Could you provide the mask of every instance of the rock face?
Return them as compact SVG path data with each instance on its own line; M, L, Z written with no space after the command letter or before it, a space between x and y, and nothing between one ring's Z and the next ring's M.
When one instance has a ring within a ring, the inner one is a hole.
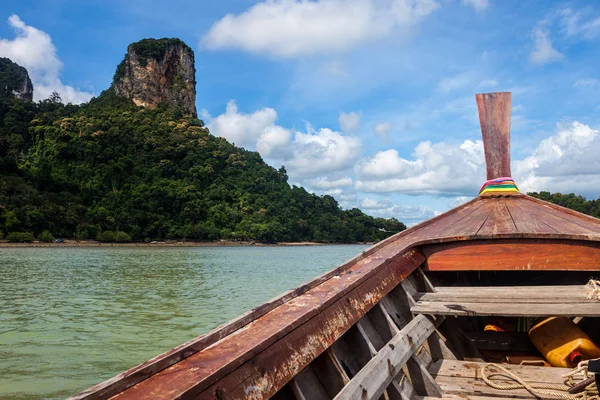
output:
M0 57L0 99L11 98L18 98L23 100L32 101L33 97L33 86L26 69L20 66L7 58Z
M113 81L113 87L117 95L123 96L131 99L136 105L151 108L155 108L163 103L180 108L184 113L197 116L195 103L196 91L194 56L192 49L179 39L164 39L145 39L129 45L125 58L117 68Z

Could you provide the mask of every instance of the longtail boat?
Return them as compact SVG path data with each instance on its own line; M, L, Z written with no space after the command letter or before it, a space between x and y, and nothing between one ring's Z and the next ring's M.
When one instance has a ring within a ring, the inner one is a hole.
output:
M74 400L127 399L361 399L458 398L479 400L502 397L533 398L532 392L524 387L506 391L500 384L490 385L482 371L491 358L515 375L535 384L562 384L563 376L573 369L543 366L525 330L494 328L496 319L515 327L523 319L566 316L600 344L600 303L596 292L589 295L586 283L600 271L600 220L520 193L510 175L510 93L476 94L482 133L488 180L477 198L382 241L337 268L246 313L236 319L70 398ZM495 382L510 383L507 376ZM541 392L535 396L554 398ZM522 360L511 365L510 358Z

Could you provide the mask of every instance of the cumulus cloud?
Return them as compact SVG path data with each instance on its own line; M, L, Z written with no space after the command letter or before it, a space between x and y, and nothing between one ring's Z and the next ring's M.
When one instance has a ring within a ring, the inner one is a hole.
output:
M389 199L380 199L364 198L359 207L369 214L378 217L389 218L393 217L403 222L408 226L410 226L421 221L432 218L440 213L427 206L417 206L401 205L394 202Z
M235 101L229 101L224 113L213 118L204 110L201 113L206 120L209 128L214 135L223 137L239 146L243 146L251 150L258 150L262 156L276 164L284 163L290 175L296 179L311 177L325 173L341 171L350 167L354 164L360 155L361 145L360 139L326 128L315 129L308 123L306 127L306 132L300 132L277 125L277 112L271 108L264 108L249 114L245 114L239 111Z
M77 104L89 101L93 96L92 94L62 83L60 73L63 67L51 38L48 34L24 23L17 15L11 15L7 21L17 35L13 40L0 38L0 56L8 58L27 69L34 86L34 100L47 99L54 90L61 95L63 101Z
M462 4L472 6L476 11L481 12L487 9L489 5L489 0L462 0L461 2Z
M353 178L346 176L338 179L332 179L329 177L321 177L309 179L305 180L305 184L312 188L323 190L328 190L349 187L353 186Z
M397 150L391 149L379 152L371 157L363 158L357 163L355 170L355 189L362 192L381 193L401 193L413 195L429 194L448 196L458 196L457 201L462 203L467 198L476 194L480 186L485 180L485 166L482 142L467 140L460 144L422 142L418 144L410 159L401 157ZM600 131L582 123L576 121L569 123L561 123L557 125L556 133L540 142L531 155L519 160L513 160L512 167L513 176L522 191L556 191L568 193L573 192L595 197L599 196L598 189L600 185L600 160L597 156L600 151ZM375 207L374 203L365 203L365 207Z
M564 55L555 49L549 36L549 31L543 27L544 24L540 24L533 30L532 35L534 42L534 48L529 57L531 62L535 64L542 65L560 60L564 58Z
M600 159L597 155L600 151L600 132L582 123L576 122L557 124L557 130L554 135L542 141L536 148L531 156L514 163L514 173L520 187L523 191L558 191L566 193L573 192L598 196L598 187L600 187Z
M355 169L356 179L355 188L362 191L383 193L392 192L411 194L433 194L444 195L475 194L484 178L484 159L482 142L466 140L461 145L454 145L443 142L433 143L426 141L418 144L413 155L413 160L402 158L396 150L392 149L380 152L369 158L360 159Z
M361 146L360 139L353 137L343 135L342 133L333 131L327 128L323 128L316 130L308 125L306 133L296 132L292 145L292 156L283 160L288 165L295 175L304 177L322 173L340 171L348 168L353 165L360 155Z
M354 133L360 129L361 121L361 114L354 112L347 113L341 112L338 119L342 131L348 133Z
M284 58L345 51L357 45L389 35L400 29L406 30L440 6L435 0L319 0L315 1L297 0L267 0L254 5L238 15L228 14L214 24L202 39L203 46L212 49L232 48Z

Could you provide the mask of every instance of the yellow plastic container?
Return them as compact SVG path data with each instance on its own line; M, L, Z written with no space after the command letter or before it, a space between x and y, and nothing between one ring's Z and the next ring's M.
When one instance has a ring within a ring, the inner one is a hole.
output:
M544 320L533 326L529 331L529 336L531 341L553 367L565 367L572 368L576 366L580 361L600 357L600 350L580 328L570 319L566 317L552 317Z

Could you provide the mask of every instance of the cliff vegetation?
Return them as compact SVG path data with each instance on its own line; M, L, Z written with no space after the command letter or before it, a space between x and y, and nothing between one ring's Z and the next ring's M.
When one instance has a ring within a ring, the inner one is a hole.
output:
M135 106L130 100L117 95L110 89L83 106L63 105L57 95L38 104L13 98L0 101L0 231L2 236L28 240L33 236L14 235L22 231L42 238L56 237L112 241L177 239L196 240L255 240L263 242L295 241L340 242L374 242L404 229L405 225L394 219L372 218L358 209L342 210L333 197L314 195L299 187L289 185L285 168L275 169L267 165L256 152L244 150L210 134L202 121L177 108L164 105L152 109Z

